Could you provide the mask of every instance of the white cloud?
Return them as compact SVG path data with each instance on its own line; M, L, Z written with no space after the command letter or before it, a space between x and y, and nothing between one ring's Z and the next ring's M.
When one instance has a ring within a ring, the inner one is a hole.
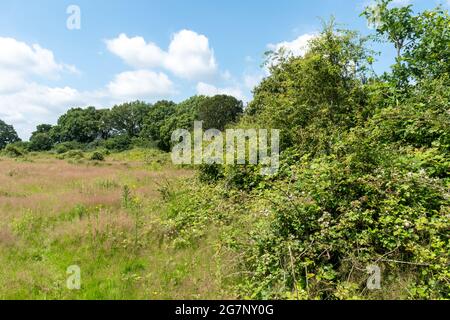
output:
M123 59L125 63L135 68L163 68L168 70L179 77L187 79L197 79L213 75L217 70L217 64L215 59L213 50L209 47L209 41L207 37L190 30L181 30L173 35L167 51L163 50L155 44L151 42L147 42L141 37L135 37L131 38L124 34L120 34L116 39L106 40L106 44L109 51Z
M15 92L19 90L25 86L26 82L22 74L19 72L11 70L1 70L0 68L0 94Z
M58 88L53 88L35 83L38 79L43 78L52 80L59 78L62 72L78 73L77 67L57 62L52 51L44 48L37 44L30 45L12 38L0 37L0 119L14 125L20 136L26 138L37 124L50 121L71 103L76 103L80 98L79 92L68 87Z
M0 118L8 123L13 124L19 135L23 138L27 138L38 124L43 123L54 123L59 115L69 108L77 106L84 106L84 99L83 94L72 88L68 87L50 87L41 85L34 83L27 83L18 91L7 94L0 94Z
M55 61L53 52L38 45L39 44L28 45L15 39L11 38L0 37L0 71L5 72L14 71L18 77L19 75L23 77L30 75L34 75L42 77L57 77L61 71L78 72L76 68L73 66L62 64Z
M115 79L109 83L107 87L112 96L116 98L137 99L141 99L146 97L165 96L173 94L174 92L173 84L166 74L160 72L158 73L146 70L139 70L135 71L130 71L121 73L115 76Z
M125 34L120 34L119 37L110 40L106 40L106 44L109 51L123 59L125 63L133 67L138 68L156 67L161 66L165 59L166 53L153 43L148 43L141 37L136 37L130 38Z
M249 100L245 96L240 88L236 86L237 87L231 87L219 88L213 85L202 82L197 83L197 92L199 95L212 96L219 95L223 94L232 96L240 100L246 101Z
M189 30L183 30L175 34L169 46L169 52L165 63L166 67L177 75L189 79L196 78L213 74L217 68L213 50L209 46L209 42L208 38Z
M270 44L269 43L268 48L273 51L278 51L283 48L286 52L287 54L295 56L303 56L306 52L308 48L308 42L317 36L313 34L305 34L300 36L296 39L290 42L286 41L275 44Z

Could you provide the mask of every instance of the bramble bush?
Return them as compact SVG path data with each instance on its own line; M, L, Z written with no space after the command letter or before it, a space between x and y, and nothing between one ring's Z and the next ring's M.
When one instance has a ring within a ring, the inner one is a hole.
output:
M389 0L379 0L383 19L389 19L378 32L380 36L404 35L414 41L409 48L399 48L399 56L391 74L378 77L370 73L371 52L364 47L365 40L354 33L335 29L333 24L326 26L324 31L310 43L308 52L302 57L285 56L280 52L269 56L278 63L270 65L271 74L255 89L254 98L237 127L281 128L281 160L279 172L273 177L260 177L259 166L203 166L199 172L200 181L186 186L166 199L168 206L167 222L174 240L194 244L212 229L217 235L218 246L234 253L239 275L234 283L236 294L244 298L269 299L273 298L292 299L450 299L450 154L450 99L449 62L440 59L443 53L423 57L427 44L448 36L448 30L429 30L421 21L431 19L433 28L445 28L449 21L448 14L439 9L421 14L420 19L412 18L413 10L389 8ZM366 288L368 265L377 265L382 269L381 290L371 291ZM419 24L408 29L418 33L408 34L396 29L406 27L406 23L388 23L397 19Z

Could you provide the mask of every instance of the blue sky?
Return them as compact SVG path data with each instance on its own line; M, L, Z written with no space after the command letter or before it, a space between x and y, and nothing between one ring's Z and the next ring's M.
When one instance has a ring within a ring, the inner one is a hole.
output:
M126 1L112 0L0 0L0 119L14 125L22 138L27 139L38 123L55 123L59 115L72 107L91 105L106 107L125 101L140 99L151 102L164 98L178 102L194 94L206 94L229 93L247 101L251 99L251 89L266 73L260 68L264 52L281 44L301 52L300 46L321 27L321 18L336 17L337 22L366 34L371 32L366 23L359 15L369 0L281 0L275 1L247 0L243 1L181 0L130 0ZM68 30L67 23L69 5L77 5L81 11L81 30ZM378 71L386 70L392 62L393 52L389 46L375 45L375 49L384 51L376 66ZM448 6L447 0L395 0L399 5L412 2L417 10L431 8L440 2Z

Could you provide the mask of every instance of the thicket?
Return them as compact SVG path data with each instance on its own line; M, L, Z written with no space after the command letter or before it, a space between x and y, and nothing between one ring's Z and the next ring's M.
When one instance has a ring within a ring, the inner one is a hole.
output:
M173 190L169 199L168 221L176 244L193 245L210 230L219 230L221 251L234 252L238 269L236 292L239 296L252 298L315 299L385 298L398 299L450 299L450 196L449 191L450 149L450 21L448 13L440 8L416 14L410 6L398 8L390 6L390 1L378 1L376 10L369 8L363 13L370 20L377 21L376 34L372 39L362 37L353 31L341 30L331 21L310 44L307 53L301 57L293 57L282 51L269 54L268 61L270 75L254 90L254 98L236 127L277 128L282 130L281 168L273 177L260 176L258 166L202 166L199 176L204 183L187 185L182 191ZM366 47L373 40L393 42L398 54L391 72L378 76L372 70L375 54ZM381 290L368 291L366 284L369 275L366 269L370 264L381 268Z

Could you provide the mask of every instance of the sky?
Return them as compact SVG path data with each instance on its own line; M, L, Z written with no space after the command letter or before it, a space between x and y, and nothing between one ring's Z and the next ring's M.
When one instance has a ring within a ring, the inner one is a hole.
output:
M163 99L179 102L195 94L211 95L230 94L246 102L252 99L252 90L268 72L262 66L265 51L285 47L295 55L301 55L308 40L320 31L323 19L327 20L332 16L344 27L357 30L366 35L373 32L359 15L371 0L226 0L126 0L0 0L0 119L13 125L22 139L27 140L38 124L44 123L55 124L59 116L72 107L84 107L92 105L101 108L139 99L151 103ZM373 49L383 52L376 64L376 72L387 71L393 62L394 52L390 45L374 44ZM450 0L395 0L395 5L414 4L416 10L430 9L441 3L448 9Z

